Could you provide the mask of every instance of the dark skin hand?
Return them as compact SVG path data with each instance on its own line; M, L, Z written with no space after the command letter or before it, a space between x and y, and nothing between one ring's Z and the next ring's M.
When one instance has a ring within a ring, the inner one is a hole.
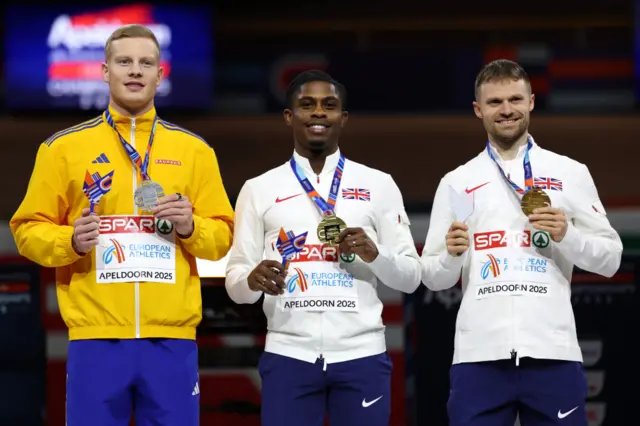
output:
M264 260L248 275L248 284L251 290L256 291L260 291L270 295L275 296L283 294L286 286L284 279L286 275L286 271L283 265L279 262L272 260Z
M336 241L339 245L339 252L346 255L355 254L361 258L366 263L371 263L376 259L379 253L376 245L368 236L362 228L347 228L339 234Z

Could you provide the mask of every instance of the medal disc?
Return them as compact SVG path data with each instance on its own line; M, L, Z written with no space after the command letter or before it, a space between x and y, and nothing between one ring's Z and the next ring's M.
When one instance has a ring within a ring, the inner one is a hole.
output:
M525 193L521 200L521 207L523 212L527 217L532 214L533 210L538 208L545 207L551 207L551 201L549 196L542 189L538 188L533 188Z
M336 246L338 244L335 241L338 236L341 232L347 228L346 224L343 220L338 217L334 215L329 215L324 217L318 226L317 231L317 235L319 240L324 244L332 246Z
M141 182L141 184L136 190L134 194L134 199L135 203L139 208L144 209L148 211L152 208L156 206L157 202L160 198L164 197L164 191L160 184L149 180Z

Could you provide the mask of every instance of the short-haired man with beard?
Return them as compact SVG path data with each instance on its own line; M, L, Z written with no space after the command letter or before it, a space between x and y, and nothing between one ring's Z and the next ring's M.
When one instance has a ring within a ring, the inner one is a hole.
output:
M587 425L585 402L587 387L571 302L571 277L574 266L609 278L619 269L623 244L609 222L588 168L579 162L542 148L528 132L530 114L535 105L528 75L519 64L506 60L497 60L485 66L476 78L474 112L482 121L488 136L485 149L473 159L447 174L441 181L435 195L426 242L421 259L424 285L435 291L451 288L462 277L463 297L457 320L448 410L452 426L513 425L518 414L523 425Z

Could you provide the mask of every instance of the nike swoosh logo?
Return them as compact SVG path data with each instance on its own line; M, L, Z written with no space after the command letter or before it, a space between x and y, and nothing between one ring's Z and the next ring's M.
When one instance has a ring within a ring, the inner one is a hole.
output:
M381 399L384 396L381 396L369 402L366 401L366 399L363 399L362 403L362 407L366 408L372 405Z
M580 408L577 406L575 407L569 411L565 413L562 413L561 410L559 410L557 415L559 419L562 419L568 416L577 409Z
M274 201L277 203L279 203L296 197L303 194L297 194L295 195L283 198L279 198L279 197Z
M474 191L486 185L491 182L486 182L473 188L469 189L468 188L465 190L467 194L469 194Z

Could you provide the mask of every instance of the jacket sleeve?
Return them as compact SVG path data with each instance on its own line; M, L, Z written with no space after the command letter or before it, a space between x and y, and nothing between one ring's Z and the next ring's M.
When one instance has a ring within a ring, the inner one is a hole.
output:
M263 222L257 211L250 182L246 182L240 192L236 203L235 216L235 231L226 270L225 286L229 297L237 304L252 304L258 301L263 293L258 291L254 291L249 288L247 279L252 270L263 260L264 248L264 227Z
M37 153L34 167L27 188L25 197L11 219L9 223L19 254L44 267L54 268L70 265L82 257L72 248L73 226L66 224L66 213L68 206L66 195L66 187L60 175L60 171L51 147L45 144L41 144Z
M410 230L410 223L404 207L403 200L400 190L391 176L387 175L382 187L380 203L377 207L381 210L377 219L377 227L378 241L377 248L379 253L375 260L368 265L380 281L389 287L407 293L413 293L420 284L421 276L419 258L414 240Z
M443 290L453 287L459 280L463 264L467 256L466 251L462 256L454 257L449 254L446 247L446 235L452 223L455 219L455 215L450 204L448 194L448 179L446 175L440 182L436 191L430 217L429 227L421 257L422 275L422 282L430 289L434 291Z
M197 180L195 199L191 200L193 207L193 213L194 229L192 234L187 238L180 239L181 245L193 256L205 260L216 261L225 257L229 250L231 244L233 232L233 209L223 184L216 155L212 148L208 148L205 153L197 156L196 161L195 175Z
M605 210L599 198L597 189L588 168L583 164L576 174L577 182L577 192L571 200L571 205L574 211L574 217L568 224L567 232L564 237L556 246L565 258L581 269L607 277L611 277L616 273L620 266L623 248L621 240L618 234L612 227L607 219Z

